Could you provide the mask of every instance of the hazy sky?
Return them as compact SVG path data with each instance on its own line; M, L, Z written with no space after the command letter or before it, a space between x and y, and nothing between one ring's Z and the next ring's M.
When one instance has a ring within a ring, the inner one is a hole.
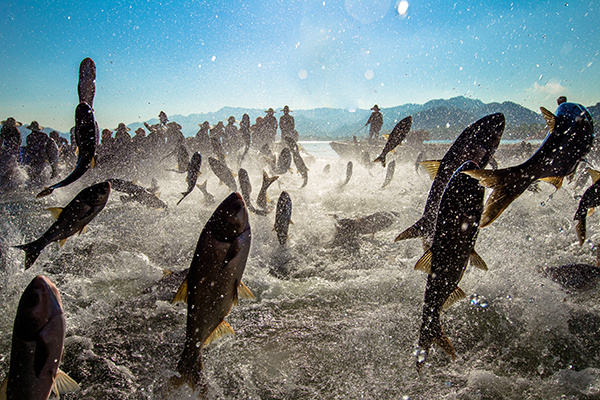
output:
M259 108L290 106L292 110L322 107L369 108L374 104L385 107L464 95L488 102L510 100L536 110L542 105L554 110L556 97L561 93L586 106L600 102L600 1L457 1L409 0L405 1L355 0L164 1L144 0L113 1L23 0L0 3L0 100L1 120L11 115L24 123L36 119L43 125L66 131L73 123L79 62L90 56L97 64L96 117L101 127L114 128L121 121L128 123L155 118L162 109L169 115L216 111L224 106Z

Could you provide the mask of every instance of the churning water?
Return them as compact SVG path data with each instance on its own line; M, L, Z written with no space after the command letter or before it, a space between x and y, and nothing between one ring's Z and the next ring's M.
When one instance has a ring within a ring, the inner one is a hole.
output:
M203 350L204 367L211 399L583 399L600 397L600 311L597 291L569 292L539 272L545 267L571 263L594 263L592 247L600 238L597 216L588 218L588 241L580 248L572 219L578 203L573 183L554 193L554 188L542 182L539 193L527 191L492 225L480 231L476 249L490 269L486 272L468 267L460 286L468 295L442 315L442 325L458 356L455 362L435 346L418 375L413 354L418 338L426 276L412 268L423 253L420 239L394 243L395 236L420 218L432 180L421 170L415 171L414 160L398 160L393 182L381 190L386 170L377 164L367 167L354 160L353 176L345 187L346 160L318 156L305 159L310 170L308 186L301 189L302 179L297 173L285 173L267 192L274 205L281 191L286 189L294 202L288 244L281 248L273 231L274 213L265 217L251 214L252 245L243 280L256 296L256 301L241 300L227 318L237 335L225 337ZM65 246L49 245L31 269L23 271L24 253L10 246L28 242L42 234L52 222L46 207L63 206L83 187L106 178L95 171L87 172L85 179L46 198L34 199L35 189L1 194L1 270L0 369L7 372L14 316L22 290L37 273L46 275L55 282L62 296L68 330L62 369L81 384L81 392L63 396L68 399L158 399L162 385L173 375L185 340L186 306L169 304L183 277L176 273L188 268L200 233L209 216L230 191L208 169L206 159L198 183L208 179L208 189L218 200L209 206L197 188L178 206L174 206L187 187L184 175L166 171L168 159L152 173L138 179L147 187L154 176L169 210L154 210L134 202L122 202L114 190L105 209L90 223L87 233L70 238ZM400 215L391 228L373 234L348 238L343 244L333 243L336 216L346 218L362 217L378 211L396 211ZM242 166L250 172L254 202L261 184L263 164L248 161ZM516 160L499 160L501 166L515 165ZM176 272L163 280L163 269Z

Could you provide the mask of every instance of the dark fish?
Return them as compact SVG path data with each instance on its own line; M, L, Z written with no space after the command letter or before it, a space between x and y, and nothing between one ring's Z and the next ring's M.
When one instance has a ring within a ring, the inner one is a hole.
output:
M396 163L393 159L388 165L386 172L386 175L383 184L381 188L383 189L384 188L390 183L393 178L395 170Z
M79 141L78 154L78 159L75 168L66 178L59 182L46 188L37 195L38 198L51 194L54 189L66 186L74 182L82 176L90 167L94 169L95 163L95 158L97 131L92 108L86 103L80 103L77 107L75 117L76 122L75 127L76 135Z
M555 267L548 267L544 269L544 275L549 276L554 281L568 289L587 290L596 288L600 280L600 267L587 264L569 264Z
M270 186L273 182L279 178L278 176L269 177L265 170L263 173L263 179L261 188L257 197L257 206L263 209L267 209L269 200L268 201L267 191Z
M424 271L429 274L425 291L422 324L420 330L419 344L426 356L432 344L437 344L455 360L455 354L451 343L442 330L440 319L440 311L446 309L456 301L466 296L458 286L469 260L475 265L482 269L487 270L485 263L474 250L479 227L479 221L483 210L484 188L478 184L477 180L460 172L480 168L473 162L469 161L465 163L453 174L444 191L439 206L439 216L436 222L432 245L416 264L415 269ZM417 359L417 370L422 364L425 359Z
M207 180L205 180L202 185L197 185L198 189L203 193L205 201L208 204L212 204L215 202L215 198L212 194L207 191Z
M43 249L50 243L56 241L63 245L67 238L78 232L83 232L87 225L105 206L110 194L111 188L110 183L105 181L86 188L79 192L71 202L64 208L51 208L50 210L57 219L41 237L34 241L23 245L14 246L25 251L26 255L25 262L25 270L31 267Z
M412 117L408 116L400 121L394 128L390 134L384 148L381 153L373 162L380 161L385 168L386 162L386 158L387 154L396 148L403 141L407 134L410 130L412 123Z
M367 216L355 219L346 218L340 219L336 218L336 224L337 234L342 235L358 235L373 234L382 230L389 228L393 223L397 221L399 214L395 212L377 212Z
M245 169L241 168L238 172L238 178L243 198L249 210L252 206L251 205L251 201L250 197L252 190L251 184L248 173Z
M289 149L291 153L297 152L299 151L299 147L295 139L289 136L285 136L283 139L284 145Z
M273 171L276 174L282 175L289 171L291 166L292 156L290 150L285 146L281 151L279 156L277 160L276 167Z
M303 178L303 183L301 187L299 188L302 188L306 186L308 181L308 169L305 164L298 150L292 150L292 157L295 165L298 171L301 175Z
M331 166L332 165L328 164L323 168L323 173L328 174L330 171Z
M541 106L542 113L546 119L549 129L549 133L543 143L531 157L520 165L494 171L488 170L469 171L469 175L479 180L482 185L494 189L488 198L480 226L485 227L495 220L500 214L536 180L542 180L552 184L559 190L564 177L575 172L578 164L589 151L594 139L593 120L586 108L579 104L573 103L563 103L558 106L555 115Z
M348 183L352 176L353 170L353 165L352 161L348 161L346 171L346 177L345 181L341 184L341 186L345 186Z
M91 107L93 107L93 102L95 94L96 67L94 61L90 58L86 58L80 63L79 74L78 91L79 103L83 102L87 103Z
M250 248L251 232L247 210L241 196L237 193L232 193L216 209L206 224L200 235L187 277L173 301L187 301L188 307L186 338L184 349L177 367L180 377L172 379L172 385L177 386L186 383L194 389L203 383L201 350L212 341L225 334L234 334L233 329L224 319L229 313L233 305L237 304L238 298L255 298L241 281Z
M111 189L128 194L128 196L122 196L121 201L136 201L148 207L157 208L167 208L167 204L165 203L157 197L156 192L145 188L133 182L115 178L106 180L111 184Z
M215 175L233 191L237 191L237 185L233 176L230 170L224 162L214 158L209 157L209 164L211 168Z
M12 400L45 400L49 398L51 391L57 395L79 390L78 384L59 369L59 364L62 358L66 327L66 323L62 307L61 297L55 285L47 278L43 276L36 276L24 291L20 299L15 319L13 331L9 372L0 392L0 398Z
M426 161L422 163L431 176L435 176L430 190L422 217L414 224L396 237L396 241L412 238L423 237L425 246L430 242L435 226L440 200L443 192L454 172L465 162L471 160L483 167L487 164L493 155L500 141L505 125L505 118L501 112L484 117L468 126L455 141L440 161Z
M291 221L292 205L291 199L289 195L286 191L282 191L279 197L276 210L274 230L276 231L278 240L281 245L285 245L287 241L288 237L288 233L289 225Z
M582 246L586 238L586 220L589 208L590 210L600 205L600 172L591 169L587 169L592 177L593 183L583 194L579 202L578 208L573 219L577 221L576 232Z
M210 137L210 139L214 154L216 155L217 159L224 162L226 157L226 154L223 146L219 138L214 137Z
M191 193L196 185L197 179L199 175L202 162L202 157L199 152L195 152L192 156L190 160L189 164L187 168L187 175L186 179L188 186L187 192L182 192L183 197L178 201L177 205L189 194Z

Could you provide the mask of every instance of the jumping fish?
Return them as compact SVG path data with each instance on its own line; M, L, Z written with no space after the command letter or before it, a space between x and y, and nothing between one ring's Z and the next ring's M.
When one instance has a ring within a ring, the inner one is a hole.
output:
M586 238L586 221L588 210L592 210L600 204L600 172L592 169L588 168L588 172L592 176L593 184L584 193L581 198L576 212L574 218L577 221L576 230L581 246L583 244Z
M9 370L8 374L0 388L0 398L11 400L47 400L52 391L57 395L79 390L79 385L71 378L59 369L59 364L62 358L66 327L60 294L51 280L43 276L36 276L25 289L20 299L14 323Z
M187 192L182 192L183 197L178 201L177 205L189 194L191 193L196 185L198 176L199 176L202 162L202 157L199 152L195 152L192 156L190 160L189 164L187 168L187 175L186 179L188 186Z
M211 168L215 175L233 191L237 191L237 185L233 176L230 170L224 162L214 158L209 157L208 161Z
M194 389L203 384L202 361L201 350L212 341L225 334L234 334L233 329L224 319L229 313L233 305L237 305L238 297L254 299L251 292L241 281L250 248L251 232L247 209L240 194L232 193L216 209L206 224L200 235L187 277L175 297L174 302L187 301L188 311L185 346L177 367L180 377L172 378L171 385L177 387L185 383Z
M78 159L74 170L63 180L46 188L37 195L38 198L51 194L54 189L66 186L74 182L82 176L90 167L94 169L95 163L95 153L96 147L97 129L92 108L89 104L82 102L77 106L75 116L76 123L75 126L76 136L78 139Z
M189 153L185 145L181 144L173 149L170 153L163 157L163 160L177 153L177 163L178 161L177 169L166 169L169 171L180 173L184 173L188 171L188 168L190 161Z
M301 175L303 178L303 183L301 187L299 188L302 188L306 186L308 181L308 169L301 156L298 149L294 150L291 150L294 163L298 171Z
M557 190L561 187L563 178L575 172L578 164L586 155L592 147L594 136L593 121L592 117L585 107L579 104L566 102L559 105L555 115L541 106L541 111L547 122L549 130L547 137L535 153L523 163L512 167L496 170L480 170L466 172L471 176L479 180L482 185L494 189L487 200L481 223L482 228L487 226L500 216L502 212L536 180L542 180L550 183L555 186Z
M292 157L290 150L285 146L281 151L278 158L277 157L276 167L273 171L275 174L282 175L289 171L290 169Z
M346 176L345 180L341 185L342 187L346 185L348 183L352 176L353 170L353 165L352 161L348 161L346 169Z
M393 178L395 170L396 163L393 159L388 165L385 178L381 188L383 189L384 188L390 183Z
M248 173L245 169L241 168L238 172L238 178L242 195L243 198L249 210L251 207L251 201L250 197L252 190L251 184Z
M422 217L414 224L396 237L395 241L423 236L425 248L429 245L435 226L440 200L443 192L454 172L465 162L471 160L481 167L486 166L496 150L505 127L505 118L501 112L484 117L468 126L458 137L440 161L424 161L422 164L434 179L428 196Z
M467 161L452 176L443 193L439 207L439 215L436 221L432 244L417 263L414 269L426 272L428 276L424 299L422 322L420 329L419 345L426 355L434 342L455 360L455 353L451 343L442 330L440 320L440 312L446 309L456 301L466 296L458 286L469 260L477 267L487 270L485 263L474 250L479 227L479 221L483 210L484 188L478 184L477 180L460 172L479 168L473 161ZM417 370L421 367L425 359L417 359Z
M291 221L292 206L292 202L290 196L286 191L282 191L279 197L276 209L274 230L276 231L278 240L281 246L286 244L288 236L289 225Z
M26 255L25 262L25 269L30 268L38 257L41 251L50 243L56 241L62 246L66 242L67 238L78 232L80 233L84 231L87 225L105 206L111 190L111 186L109 182L105 181L91 186L84 189L77 194L74 199L63 208L49 208L56 220L41 237L34 241L23 245L14 246L25 251Z
M136 201L148 207L157 208L168 208L167 204L157 197L157 189L153 188L147 189L134 182L124 180L116 178L112 178L107 180L111 185L111 189L125 193L129 196L121 196L121 200L125 202L130 201Z
M394 128L390 134L384 148L381 153L373 162L381 162L384 167L386 166L386 158L387 154L395 149L403 141L407 134L410 130L412 123L412 117L408 116L400 121Z
M93 102L95 94L96 67L94 61L90 58L86 58L81 62L79 72L78 91L79 103L83 102L87 103L91 107L93 107Z
M258 207L267 210L269 199L268 201L267 191L271 184L277 180L280 177L278 176L269 177L265 170L263 173L263 179L261 188L257 197L256 204L257 202Z
M205 180L202 185L197 185L198 189L203 193L205 202L208 204L213 204L215 201L215 196L208 192L207 187L207 180Z

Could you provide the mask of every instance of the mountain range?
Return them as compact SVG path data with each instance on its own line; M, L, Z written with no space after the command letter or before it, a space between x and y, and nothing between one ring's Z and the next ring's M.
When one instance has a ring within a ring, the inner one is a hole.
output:
M507 126L504 136L507 139L524 139L531 136L531 132L541 132L546 124L542 115L516 103L508 101L500 103L485 103L480 100L459 96L454 98L432 100L420 105L412 103L381 109L384 121L381 133L389 133L397 122L409 115L413 117L412 130L427 130L430 134L430 139L454 139L469 124L486 115L501 112L505 115ZM353 110L330 108L318 108L307 110L292 110L297 130L302 140L322 140L347 139L355 135L360 138L368 135L368 127L364 126L372 111L361 109ZM228 107L224 107L215 112L185 115L169 115L169 120L179 123L185 136L195 136L201 122L208 121L212 126L219 121L226 121L232 115L239 121L244 113L248 114L253 124L257 117L266 116L265 110ZM600 121L600 103L587 107L596 121ZM137 122L126 125L133 131L139 127L143 127L142 123ZM147 121L150 125L159 122L156 118ZM281 108L277 108L275 116L282 116ZM26 135L30 132L22 127L21 131ZM44 129L49 132L51 128Z

